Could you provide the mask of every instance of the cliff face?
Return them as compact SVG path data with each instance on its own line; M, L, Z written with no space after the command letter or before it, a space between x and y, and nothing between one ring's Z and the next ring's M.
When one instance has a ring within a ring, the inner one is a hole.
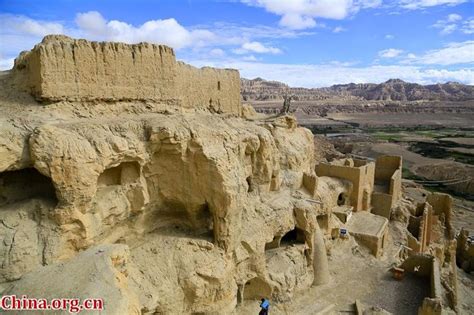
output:
M105 313L115 314L124 310L131 314L148 313L230 313L240 299L267 296L287 300L296 290L309 287L313 280L312 256L316 217L323 210L319 205L305 200L314 196L314 185L305 187L303 178L314 176L313 137L309 130L298 127L292 117L282 117L269 124L241 118L238 72L234 70L198 69L175 61L173 51L165 46L96 43L60 37L47 37L42 43L18 58L12 73L1 73L0 82L0 236L0 282L8 288L2 294L25 294L44 297L73 296L78 297L101 296L109 306ZM280 246L280 241L289 232L298 232L288 240L294 246ZM268 242L278 255L268 260Z
M242 97L246 100L282 100L284 95L293 95L295 100L304 101L321 100L333 98L339 98L341 101L355 99L373 101L418 101L422 100L431 101L470 101L474 100L474 87L453 82L449 82L444 84L426 85L405 82L398 79L392 79L380 84L352 84L335 85L325 88L315 88L311 89L290 87L282 83L273 81L266 81L260 78L252 80L242 79Z

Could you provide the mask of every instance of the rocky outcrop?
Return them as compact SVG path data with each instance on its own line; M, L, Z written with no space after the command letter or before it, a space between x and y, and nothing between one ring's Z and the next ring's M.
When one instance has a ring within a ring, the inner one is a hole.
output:
M465 101L474 100L474 87L455 82L448 82L444 84L424 85L406 82L399 79L392 79L380 84L357 84L335 85L328 88L329 91L337 95L344 94L348 94L362 98L366 100L382 100L405 101L417 101L421 100L438 101Z
M292 95L294 100L299 101L313 101L329 99L338 99L341 101L358 100L375 101L447 101L470 101L474 100L474 87L454 82L448 82L444 84L424 85L405 82L399 79L392 79L380 84L374 84L370 83L362 84L357 84L353 83L321 88L304 88L290 87L283 83L275 81L267 81L260 78L257 78L252 80L242 79L242 96L245 101L250 101L254 100L259 101L282 100L285 95Z
M259 121L250 110L243 111L239 101L237 72L232 70L199 69L174 61L173 50L163 46L97 43L60 37L48 37L30 52L24 53L17 59L14 70L0 76L0 131L9 135L9 141L0 141L0 219L1 257L0 280L4 293L52 296L103 297L105 305L121 302L107 309L108 313L125 310L129 313L230 313L240 299L251 299L265 296L281 300L289 299L298 290L309 287L313 280L314 233L318 214L325 210L308 199L315 196L305 188L304 179L314 176L314 145L311 131L298 127L293 117L285 116L270 121ZM69 281L59 285L61 277Z
M474 100L474 87L456 82L448 82L443 84L423 85L407 82L397 79L392 79L380 84L367 83L355 84L356 83L334 85L329 87L308 89L306 88L290 87L283 83L275 81L267 81L261 78L257 78L252 80L245 79L241 79L242 90L241 92L242 98L246 101L260 101L283 100L284 95L291 95L295 101L313 101L329 99L338 99L342 101L356 100L377 101L468 101Z

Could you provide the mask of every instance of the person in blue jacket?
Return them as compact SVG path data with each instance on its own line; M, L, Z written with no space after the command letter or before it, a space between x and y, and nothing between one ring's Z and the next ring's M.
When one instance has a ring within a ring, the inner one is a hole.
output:
M269 309L269 305L270 307L269 301L266 299L262 298L261 301L260 305L261 309L259 313L259 315L268 315Z

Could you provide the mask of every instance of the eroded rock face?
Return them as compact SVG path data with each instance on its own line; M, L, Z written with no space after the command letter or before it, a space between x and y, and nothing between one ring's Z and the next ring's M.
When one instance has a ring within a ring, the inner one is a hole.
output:
M0 278L2 282L18 280L8 292L38 294L40 283L48 281L47 290L51 296L69 296L72 289L66 285L54 287L49 281L55 279L58 268L69 274L84 263L83 271L76 275L80 293L101 297L109 301L121 300L120 308L132 313L176 313L231 312L240 299L266 297L284 300L290 298L295 291L310 286L313 281L312 259L317 216L326 211L318 204L307 201L315 196L303 184L304 178L314 178L314 143L310 131L299 127L293 117L282 117L272 122L253 121L242 118L239 96L235 96L234 76L239 81L235 70L197 69L175 62L172 50L164 46L97 43L60 37L48 37L31 51L20 56L12 73L2 75L0 94L0 131L12 139L8 142L0 142L0 234L2 241ZM38 181L10 180L12 172L23 172L29 168ZM103 266L105 272L96 279L86 279L92 265ZM98 289L93 284L103 278L116 280ZM28 91L37 99L56 103L43 106L23 91Z

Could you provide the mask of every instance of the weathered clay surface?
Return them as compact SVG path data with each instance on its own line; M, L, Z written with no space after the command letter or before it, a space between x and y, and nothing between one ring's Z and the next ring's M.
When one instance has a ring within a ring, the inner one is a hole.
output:
M63 100L74 101L105 101L109 102L130 100L141 101L158 101L189 108L199 108L212 110L218 112L227 112L240 113L240 79L237 70L206 68L199 69L176 61L174 51L167 46L142 43L134 45L105 42L91 42L84 40L77 40L64 36L52 35L46 37L30 51L22 53L15 61L14 71L16 79L23 88L41 101L54 102Z
M2 74L0 96L1 125L0 162L0 236L2 240L0 278L2 282L18 280L8 292L38 294L39 283L56 279L58 268L68 273L84 265L71 283L78 283L78 295L101 296L109 303L120 299L122 304L107 310L126 309L131 313L195 313L232 311L240 298L258 298L263 294L282 300L291 298L295 291L309 287L312 282L312 247L317 213L322 207L305 200L313 197L303 186L304 174L314 175L314 143L310 131L299 127L292 117L283 117L271 123L247 120L241 117L238 74L235 70L199 69L175 61L173 51L165 46L98 43L51 36L18 58L13 72ZM67 285L55 287L48 281L48 295L70 296L72 288ZM92 280L87 277L91 267L103 264L105 271ZM96 280L117 279L96 289ZM120 268L110 263L120 256ZM103 247L115 243L124 244Z

